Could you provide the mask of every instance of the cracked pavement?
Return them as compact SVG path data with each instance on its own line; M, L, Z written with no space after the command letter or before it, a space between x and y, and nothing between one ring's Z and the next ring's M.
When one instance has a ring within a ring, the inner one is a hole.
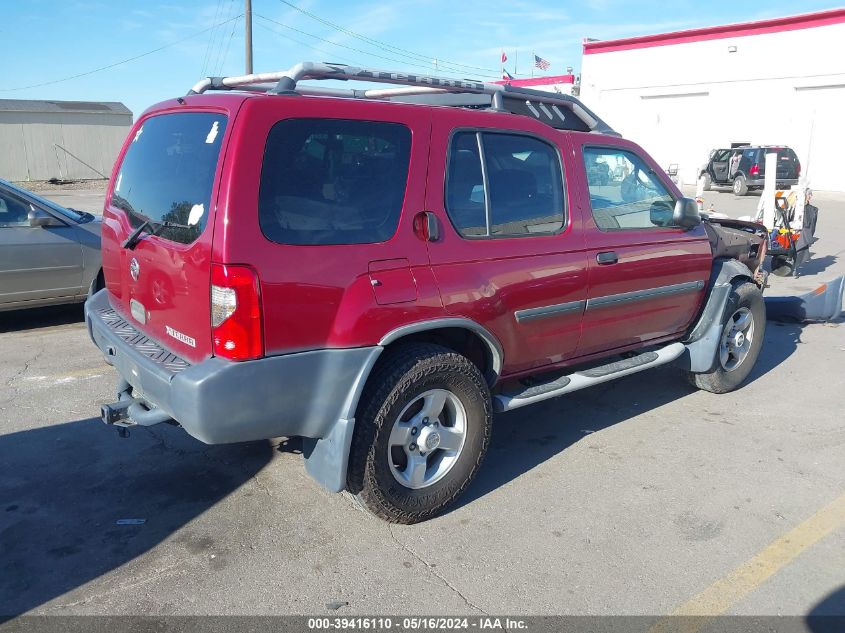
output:
M453 511L419 526L389 526L358 510L348 496L326 493L305 474L297 441L271 441L229 446L205 446L169 425L135 430L124 440L96 419L100 404L114 400L115 375L89 341L78 306L0 315L0 614L34 613L87 614L650 614L667 614L845 491L842 367L845 360L845 325L768 325L763 355L748 385L736 393L719 396L693 391L672 368L662 368L496 417L490 452L479 476ZM845 583L845 534L840 527L731 608L738 614L804 614ZM819 241L806 278L772 280L771 294L806 290L845 271L845 196L819 196ZM758 198L737 199L727 194L708 194L734 215L749 213ZM145 519L142 525L115 525L124 518Z

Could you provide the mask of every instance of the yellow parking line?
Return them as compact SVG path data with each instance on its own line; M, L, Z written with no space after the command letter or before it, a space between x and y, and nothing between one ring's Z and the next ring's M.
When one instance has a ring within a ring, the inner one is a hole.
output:
M724 577L716 581L692 599L675 610L669 617L659 620L651 629L651 633L670 631L698 632L713 617L724 613L744 598L804 551L836 529L845 524L845 495L843 495L770 544L749 560ZM674 619L678 616L688 616L681 619Z

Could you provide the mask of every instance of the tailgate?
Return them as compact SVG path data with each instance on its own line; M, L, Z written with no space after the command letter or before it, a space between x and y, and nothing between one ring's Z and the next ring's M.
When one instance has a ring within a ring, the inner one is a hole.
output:
M103 242L103 266L112 305L137 328L183 358L197 363L212 354L210 307L210 276L215 202L228 120L226 114L204 111L156 114L140 121L131 132L121 164L113 177L104 215ZM151 222L134 249L124 248L123 243L146 219ZM156 224L166 221L177 223L184 227L161 227Z
M789 148L779 148L777 151L777 161L776 178L779 180L784 180L797 179L799 175L798 167L799 163L797 156L793 150Z

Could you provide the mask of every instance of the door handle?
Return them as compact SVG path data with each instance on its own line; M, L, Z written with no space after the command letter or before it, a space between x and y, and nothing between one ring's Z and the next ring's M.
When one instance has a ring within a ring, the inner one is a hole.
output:
M414 232L421 240L429 242L436 242L440 237L439 224L436 215L429 211L424 211L417 214L414 219L413 224Z
M614 264L618 262L618 256L616 252L612 251L607 251L605 252L601 252L596 255L596 260L599 265L603 265Z

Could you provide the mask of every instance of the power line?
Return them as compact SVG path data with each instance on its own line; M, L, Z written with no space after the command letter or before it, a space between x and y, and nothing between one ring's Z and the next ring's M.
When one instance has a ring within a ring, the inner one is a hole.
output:
M325 55L330 56L326 59L334 61L335 59L339 62L357 66L364 66L364 64L342 57L338 57L335 53L312 45L308 43L281 33L270 27L258 21L255 25L277 36L313 50Z
M350 46L345 44L337 43L330 40L282 23L262 15L255 13L256 17L284 28L332 45L366 55L389 61L395 63L404 64L420 68L424 68L430 72L431 66L428 64L421 64L417 62L409 62L398 60L394 57L390 57ZM458 72L462 72L454 69L447 68L446 70L453 73Z
M396 62L396 59L383 56L360 49L343 44L335 43L330 40L313 34L294 27L289 26L260 14L255 13L255 16L261 19L287 29L315 39L322 42L335 46L349 50L389 61ZM311 47L325 54L333 55L335 54L321 49ZM273 31L275 33L283 37L279 32Z
M216 32L213 31L208 41L203 59L203 64L200 72L200 76L205 76L208 63L212 48L212 44L215 38ZM223 0L218 0L218 1L213 21L215 25L220 17L220 12L223 4Z
M223 45L225 38L225 30L221 27L219 30L221 35L218 50L216 62L209 68L209 72L214 72L219 75L221 71L217 68L221 68L224 62L221 57L224 55L224 49ZM232 18L236 11L234 0L229 0L229 6L226 12L227 19ZM236 26L237 20L235 20L232 25L232 35ZM228 54L228 46L227 44L225 54ZM229 41L231 43L231 35Z
M303 14L310 18L338 31L382 49L393 54L412 59L416 58L417 60L428 61L435 57L424 55L357 33L321 17L297 6L286 0L278 0L283 4ZM500 72L489 68L480 67L442 60L437 58L438 64L456 67L452 72L465 72L458 69L466 69L478 71L482 71L498 75Z
M101 67L88 71L63 78L20 87L10 88L0 88L0 92L7 92L25 90L59 83L68 81L93 74L125 64L153 54L199 36L227 23L240 18L242 14L235 16L235 17L202 30L177 40L138 55Z
M232 27L228 41L223 56L217 69L217 73L218 75L222 74L222 71L228 56L230 46L233 38L234 32L240 18L238 15L233 22Z

